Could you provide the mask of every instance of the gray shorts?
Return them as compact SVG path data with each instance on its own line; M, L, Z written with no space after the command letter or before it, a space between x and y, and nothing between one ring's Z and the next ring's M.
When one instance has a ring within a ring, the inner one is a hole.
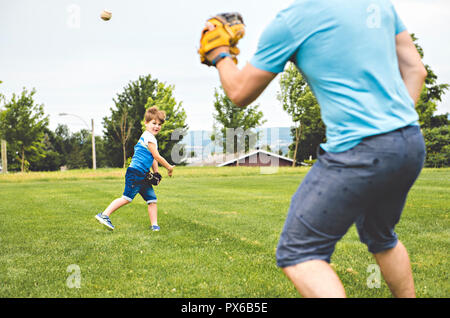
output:
M276 254L278 267L290 266L309 260L323 260L329 262L336 244L355 222L361 242L365 243L370 253L378 253L394 247L397 243L397 236L394 229L400 218L408 192L422 169L425 157L425 145L419 126L408 126L392 132L363 139L361 143L349 150L341 153L328 153L319 148L317 161L305 177L292 199L287 218L281 235Z

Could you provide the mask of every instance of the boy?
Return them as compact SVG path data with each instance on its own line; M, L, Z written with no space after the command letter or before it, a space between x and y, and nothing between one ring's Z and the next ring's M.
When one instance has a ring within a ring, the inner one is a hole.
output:
M146 130L144 131L134 149L134 154L130 165L127 169L125 177L125 189L122 197L114 200L103 212L96 215L95 218L109 229L114 231L114 228L109 217L114 212L121 207L129 203L133 200L138 192L148 204L148 210L152 232L161 230L157 223L157 199L153 187L144 183L145 174L150 171L150 166L155 174L158 170L158 162L168 170L168 174L171 178L173 172L174 166L170 165L159 153L157 147L157 141L155 137L159 132L166 116L164 111L159 110L154 106L147 110L144 117Z

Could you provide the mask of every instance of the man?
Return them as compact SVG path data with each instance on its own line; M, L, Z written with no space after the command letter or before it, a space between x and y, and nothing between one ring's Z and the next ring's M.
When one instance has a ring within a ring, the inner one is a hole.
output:
M425 153L424 142L417 122L418 116L414 108L427 74L412 40L389 0L297 0L279 13L262 34L256 53L250 62L240 70L228 54L230 47L222 46L210 51L205 57L216 65L225 93L235 104L244 107L254 101L285 66L288 61L293 61L307 80L321 107L322 118L326 126L327 142L319 146L317 162L306 176L293 198L277 250L277 263L303 297L345 297L344 287L329 263L336 244L344 235L350 226L355 223L361 240L375 257L384 278L395 297L415 297L414 285L408 253L393 230L399 220L408 192L422 169Z

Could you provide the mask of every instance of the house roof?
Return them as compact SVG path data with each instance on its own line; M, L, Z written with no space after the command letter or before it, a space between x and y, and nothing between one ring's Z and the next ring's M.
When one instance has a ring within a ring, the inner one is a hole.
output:
M228 165L235 162L249 157L256 154L261 153L281 159L291 162L293 162L293 160L289 158L273 153L259 149L257 150L252 152L233 159L225 162L221 164L217 165L217 167L220 167Z

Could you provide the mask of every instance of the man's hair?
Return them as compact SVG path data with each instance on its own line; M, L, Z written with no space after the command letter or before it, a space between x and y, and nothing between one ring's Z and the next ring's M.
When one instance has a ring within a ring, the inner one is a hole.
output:
M149 107L146 111L144 118L145 122L147 123L153 120L157 120L158 121L162 124L164 123L166 118L166 114L165 111L157 110L159 109L155 106Z

